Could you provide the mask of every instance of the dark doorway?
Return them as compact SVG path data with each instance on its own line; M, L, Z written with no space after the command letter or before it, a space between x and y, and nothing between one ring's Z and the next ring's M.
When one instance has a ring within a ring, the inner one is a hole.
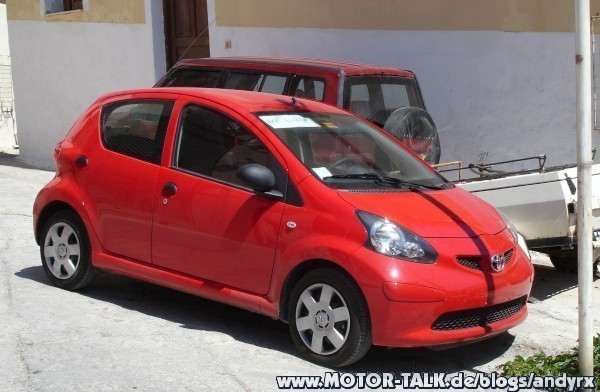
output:
M164 7L165 35L167 66L169 70L179 59L210 57L207 6L206 0L163 0Z

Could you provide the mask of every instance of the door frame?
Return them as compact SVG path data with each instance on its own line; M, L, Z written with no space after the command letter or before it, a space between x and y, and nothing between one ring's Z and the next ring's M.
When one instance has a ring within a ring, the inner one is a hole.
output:
M172 23L175 23L174 18L175 18L174 14L173 9L175 2L181 0L163 0L163 10L164 30L165 42L166 68L168 72L176 63L179 59L172 58L176 53L173 48L174 42L174 38L171 33L172 29L171 28ZM207 29L210 25L209 20L206 20ZM208 12L208 7L207 0L205 2ZM210 54L210 40L208 49ZM198 39L197 35L194 39ZM209 30L206 31L210 34Z

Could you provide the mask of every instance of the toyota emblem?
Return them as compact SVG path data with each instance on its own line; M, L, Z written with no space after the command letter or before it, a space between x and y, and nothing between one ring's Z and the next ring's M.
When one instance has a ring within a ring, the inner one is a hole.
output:
M492 269L496 272L500 272L505 268L507 261L505 257L501 255L495 254L497 255L492 256L490 260Z

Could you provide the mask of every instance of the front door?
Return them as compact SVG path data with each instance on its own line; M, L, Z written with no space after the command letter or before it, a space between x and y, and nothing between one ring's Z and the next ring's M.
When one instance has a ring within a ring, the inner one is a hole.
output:
M169 69L178 61L182 59L199 58L210 57L207 6L207 0L164 0L165 41L166 45L167 67Z
M270 200L255 194L244 186L235 175L236 170L245 164L257 163L270 168L277 176L277 190L285 191L286 171L260 140L237 121L219 112L192 104L183 109L171 168L161 168L158 178L155 200L152 240L153 264L213 282L258 294L267 294L269 287L284 204L280 201Z

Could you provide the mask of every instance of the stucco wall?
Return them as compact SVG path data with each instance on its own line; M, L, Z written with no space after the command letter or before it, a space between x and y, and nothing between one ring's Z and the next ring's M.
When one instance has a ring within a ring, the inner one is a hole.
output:
M242 27L323 28L373 30L444 30L477 31L542 32L572 32L574 28L574 8L572 0L430 0L425 1L411 0L301 0L254 0L250 2L246 0L212 0L215 4L219 26ZM600 0L591 0L591 14L597 14L600 10Z
M165 73L164 46L163 29L161 0L145 0L143 23L88 23L38 20L8 20L9 37L12 50L16 108L18 115L20 153L23 160L38 167L53 167L52 154L54 145L63 138L77 118L96 98L105 93L117 90L150 86ZM92 1L89 12L93 12Z
M41 11L47 11L45 0L7 0L9 20L35 20L73 22L111 23L130 24L144 24L146 21L145 5L147 0L88 0L84 2L85 10L80 10L68 12L62 12L46 14Z
M312 20L298 9L297 3L285 0L265 19L254 18L275 0L260 0L253 4L253 11L247 16L239 0L208 0L218 21L210 30L211 56L233 56L237 55L302 57L354 61L410 69L417 74L426 103L439 128L442 146L442 161L461 160L474 163L480 153L489 153L488 161L497 161L547 153L549 165L571 163L576 161L575 122L575 39L572 30L572 1L552 0L552 5L536 0L517 2L510 0L490 0L501 11L500 5L506 5L508 12L484 15L481 7L469 8L468 18L449 9L445 19L423 6L405 7L406 12L432 30L376 30L376 19L366 17L356 25L362 29L340 28L324 28L328 22L319 18ZM329 25L341 25L355 19L361 13L344 10L337 17L347 22L335 21ZM280 28L276 16L290 19L282 14L295 16L294 26L310 25L306 27ZM593 137L596 147L600 144L599 133L595 131ZM384 23L393 24L393 17L381 16ZM444 30L452 20L456 22L452 29ZM231 40L232 49L225 49L226 40ZM374 7L380 3L391 3L387 0L375 0ZM458 3L481 3L468 0L457 0ZM432 17L417 18L420 12ZM486 21L485 25L476 19L478 15ZM594 0L593 7L598 8L600 2ZM402 28L401 23L389 27ZM504 31L503 26L516 31ZM554 18L557 11L562 16ZM469 31L477 28L485 31Z

